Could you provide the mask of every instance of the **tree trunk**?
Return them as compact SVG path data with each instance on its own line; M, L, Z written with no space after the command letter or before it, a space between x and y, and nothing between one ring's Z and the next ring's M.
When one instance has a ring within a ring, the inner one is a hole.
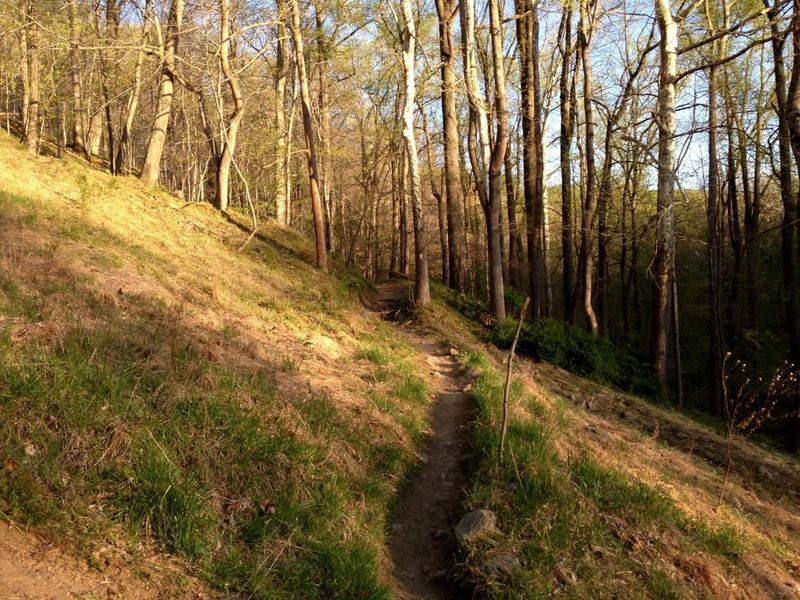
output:
M77 0L69 0L68 10L69 14L70 48L70 62L72 93L72 148L74 152L89 158L86 148L82 99L81 70L81 54L79 48L79 34L77 28Z
M660 35L660 55L658 109L658 172L657 195L657 240L655 256L653 262L653 301L651 331L651 353L655 374L662 387L662 392L666 392L667 378L667 360L670 277L674 248L674 215L673 211L674 189L674 138L676 129L675 90L678 27L672 16L669 0L656 0L656 14Z
M447 244L447 235L445 202L442 191L436 180L435 169L433 154L433 142L428 129L427 118L423 104L417 97L417 104L421 115L422 127L425 138L426 157L427 159L431 190L437 205L437 216L439 228L439 236L441 256L441 261L442 281L444 285L448 285L449 270Z
M403 110L403 137L408 165L414 237L415 267L415 285L414 298L416 308L430 303L430 297L425 219L423 211L420 173L414 126L414 107L416 96L415 63L416 31L411 0L402 0L403 28L401 33L402 53L405 88Z
M436 6L439 23L439 40L441 60L441 76L442 80L441 95L443 127L443 139L445 195L447 204L448 257L449 269L448 284L455 290L464 291L464 256L462 246L462 239L464 235L464 224L462 215L461 170L458 123L455 98L457 86L455 69L456 59L453 36L453 19L456 7L456 0L436 0Z
M166 135L171 115L174 92L176 60L184 10L184 0L172 0L170 7L169 18L162 64L156 114L153 124L141 175L141 179L146 186L153 186L158 182L160 174L161 160L166 140Z
M512 158L511 145L508 144L504 162L506 196L507 204L508 241L509 282L512 288L521 289L521 267L520 260L522 248L522 244L517 221L517 191L514 180L514 162Z
M508 136L508 117L507 113L501 25L496 0L490 0L489 11L495 81L495 108L498 120L497 133L494 147L490 152L489 129L485 100L478 85L475 40L475 13L473 0L464 0L460 3L465 75L470 113L470 122L468 138L469 153L479 197L486 217L488 260L489 306L497 321L505 320L505 306L502 275L502 265L500 231L500 207L502 200L502 167Z
M298 0L291 0L292 24L292 33L300 92L304 134L306 146L306 154L316 248L316 259L317 267L323 271L327 271L327 257L324 224L320 192L320 179L311 111L311 98L306 71L304 54L303 37L300 20L300 10Z
M574 127L570 88L570 65L572 61L572 6L569 4L565 6L560 28L563 40L559 36L559 47L562 61L559 88L560 110L560 137L559 141L560 157L562 226L561 224L562 274L562 297L565 320L570 323L574 322L574 289L575 283L573 249L572 212L572 182L570 154Z
M288 177L287 127L286 123L287 101L287 80L289 75L288 36L286 21L288 14L285 0L278 0L278 17L276 29L276 57L275 80L276 114L276 130L277 136L275 154L275 186L276 218L279 223L285 225L289 225L289 217L288 204L289 198L287 181Z
M540 317L544 305L542 245L542 200L543 188L540 181L541 170L539 148L541 133L541 121L539 112L538 65L538 18L536 9L529 0L517 0L515 4L516 12L520 15L516 22L516 27L520 62L521 104L523 167L523 183L527 229L528 284L532 301L532 317Z
M240 82L238 76L231 67L230 62L231 36L230 9L230 0L219 0L220 22L220 41L219 54L220 68L225 81L228 85L233 103L233 111L228 120L227 124L223 124L223 137L221 141L221 150L218 164L216 182L216 193L217 207L223 212L227 211L230 199L229 185L230 173L236 147L240 124L243 117L244 107ZM224 102L220 103L224 110Z
M116 175L115 148L115 136L112 109L113 100L109 87L110 78L107 52L114 46L118 38L120 13L117 0L105 0L105 14L103 18L106 27L101 27L100 2L96 0L94 5L96 36L101 45L99 53L101 84L101 90L103 102L103 111L106 130L107 156L110 172Z
M584 76L584 102L586 175L585 194L581 222L581 239L579 271L582 277L583 302L582 306L587 325L593 335L598 335L598 324L592 304L593 276L592 232L595 212L596 172L594 149L594 115L592 101L592 73L589 55L589 49L591 32L588 0L581 0L581 15L579 27L579 50Z
M497 128L489 164L489 191L487 211L487 228L489 260L490 297L496 319L500 321L505 320L505 306L502 253L501 214L503 190L503 169L509 134L507 97L504 58L504 37L498 0L489 0L489 12L490 34L494 72L494 94Z
M320 183L324 216L326 247L329 253L335 250L332 221L334 213L332 205L332 186L330 130L329 87L329 78L327 64L329 57L329 48L324 27L324 16L318 0L315 3L315 15L317 52L318 56L318 92L319 126L318 134L321 146L320 161Z
M37 9L38 0L29 0L26 6L25 18L26 20L25 31L27 55L23 60L27 60L29 79L28 87L29 95L29 100L25 133L25 139L28 152L33 155L38 155L40 124L39 119L40 97L40 67L39 44L39 29Z
M19 65L19 75L21 82L22 89L20 107L21 141L25 142L27 138L30 98L30 78L28 58L28 48L27 41L28 37L27 16L27 4L29 0L20 0L19 11L23 21L18 33L19 53L20 58Z
M717 111L716 68L712 67L708 72L708 179L707 202L707 251L709 286L708 296L709 300L709 355L711 382L711 403L712 411L722 418L724 409L722 392L723 380L722 362L723 358L723 341L720 310L720 252L719 229L719 165L717 155Z
M151 0L145 0L143 11L143 19L140 48L137 54L136 64L134 70L134 83L128 99L125 114L125 120L121 134L115 162L115 172L120 173L124 170L124 166L130 144L130 139L137 112L142 82L142 73L150 25Z

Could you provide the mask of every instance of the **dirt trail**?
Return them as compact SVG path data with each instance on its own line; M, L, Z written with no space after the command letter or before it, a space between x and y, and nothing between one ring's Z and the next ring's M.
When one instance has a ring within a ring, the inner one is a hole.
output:
M431 391L434 395L430 418L431 435L424 453L423 463L404 489L392 519L390 547L400 598L451 599L459 596L456 584L449 577L454 558L455 544L452 529L461 515L461 503L468 480L465 462L470 451L470 425L473 418L473 404L464 389L472 378L451 353L450 347L433 341L422 331L407 329L411 334L412 344L424 355L431 372ZM396 280L378 286L376 295L367 305L389 317L402 313L407 309L409 282Z

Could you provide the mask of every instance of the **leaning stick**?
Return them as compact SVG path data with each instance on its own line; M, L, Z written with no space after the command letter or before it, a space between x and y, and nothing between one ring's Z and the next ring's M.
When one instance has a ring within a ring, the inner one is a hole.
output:
M507 433L509 400L509 394L511 379L513 357L520 333L526 311L530 302L530 298L526 297L520 310L517 326L507 361L507 368L503 396L503 410L501 432L499 451L499 464L503 464L505 438Z

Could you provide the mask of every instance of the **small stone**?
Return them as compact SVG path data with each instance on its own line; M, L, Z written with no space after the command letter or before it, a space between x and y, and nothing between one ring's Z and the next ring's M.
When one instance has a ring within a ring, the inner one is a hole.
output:
M460 352L457 348L451 347L449 350L450 355L453 356L457 356L461 353Z
M764 465L760 465L757 470L760 475L764 476L772 482L773 480L773 476L772 472L767 469Z
M465 393L467 393L471 391L473 387L472 383L469 383L463 387L462 391Z
M484 573L491 577L497 577L505 575L510 575L519 570L522 566L521 562L517 556L511 552L499 552L484 563L482 569Z
M496 522L496 516L492 511L484 509L478 509L465 514L461 519L455 528L455 536L460 546L472 543L497 531Z

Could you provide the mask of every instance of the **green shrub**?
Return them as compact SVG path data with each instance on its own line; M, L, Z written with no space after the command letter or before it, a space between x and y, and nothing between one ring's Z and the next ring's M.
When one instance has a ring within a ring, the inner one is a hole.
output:
M546 361L578 375L648 396L654 396L656 388L645 364L626 348L618 346L606 338L593 336L584 330L553 319L543 318L524 323L516 350L521 354L537 360ZM511 346L516 326L515 319L507 319L495 327L490 336L491 340L500 347L507 348Z

